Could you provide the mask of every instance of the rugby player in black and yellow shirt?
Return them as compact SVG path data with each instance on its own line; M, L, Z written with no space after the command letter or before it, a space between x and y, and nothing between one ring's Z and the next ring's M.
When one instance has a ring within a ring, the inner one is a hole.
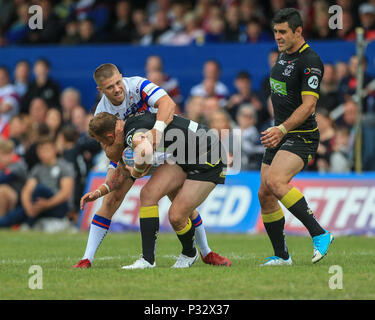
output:
M332 234L323 229L317 221L309 207L303 194L289 183L293 177L303 169L316 153L319 141L319 132L315 118L315 108L319 95L320 83L323 76L324 68L319 56L306 43L302 34L303 30L303 23L299 12L292 8L286 8L279 11L272 21L274 37L279 49L279 55L270 75L271 97L274 110L275 125L262 132L261 142L266 148L261 167L261 183L258 195L261 207L261 212L264 225L274 250L274 256L268 257L262 266L283 265L289 265L293 263L288 251L284 231L285 218L278 200L297 218L304 224L313 239L313 264L319 261L325 256L333 238Z

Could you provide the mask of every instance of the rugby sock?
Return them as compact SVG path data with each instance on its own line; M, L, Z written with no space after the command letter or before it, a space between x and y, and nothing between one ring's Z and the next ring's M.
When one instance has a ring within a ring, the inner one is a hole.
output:
M195 240L198 246L203 257L207 256L211 251L210 247L209 247L203 222L199 214L196 218L192 220L192 224L194 225L195 229Z
M156 242L157 236L159 229L159 217L158 206L140 207L140 228L142 243L142 250L143 258L151 264L153 264L155 260L155 256Z
M267 233L269 237L274 250L275 255L284 259L288 259L289 255L286 243L284 228L285 220L283 212L281 208L273 213L266 214L262 214L263 223Z
M294 186L281 200L281 202L296 218L300 220L307 229L311 236L312 237L325 233L325 231L319 224L315 218L312 211L310 209L303 194L297 189Z
M91 263L93 262L95 254L99 246L106 235L110 226L111 222L111 220L98 215L94 215L90 228L89 236L87 244L85 253L82 259L89 259Z
M183 254L189 257L194 257L196 253L196 249L194 245L194 238L195 228L190 219L188 219L188 223L182 230L176 231L177 236L180 241L182 245L182 254Z

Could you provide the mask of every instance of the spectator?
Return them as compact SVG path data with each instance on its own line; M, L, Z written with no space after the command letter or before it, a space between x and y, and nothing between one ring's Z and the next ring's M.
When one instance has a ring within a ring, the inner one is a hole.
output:
M317 102L317 108L324 109L330 112L334 109L339 105L338 94L338 83L336 80L335 68L332 64L324 64L324 73L323 78L320 85L320 91L319 98Z
M316 12L314 18L314 25L313 29L309 34L309 39L319 40L323 40L335 38L336 34L335 30L331 29L329 26L329 22L330 16L328 12L328 7L327 10L321 11Z
M238 6L236 5L231 5L226 9L225 14L225 23L226 21L225 35L224 37L226 42L237 42L239 41L240 33L240 11Z
M79 21L78 29L79 37L79 44L89 44L93 43L98 42L98 41L95 36L94 25L93 21L89 18Z
M236 117L239 128L241 131L241 170L260 170L262 160L264 151L264 148L260 142L260 135L256 127L257 117L256 109L253 105L249 104L243 104L240 108L238 112Z
M342 17L342 29L337 29L336 34L337 35L339 39L348 40L353 40L353 36L354 24L352 16L350 12L350 11L343 10Z
M182 2L175 2L172 4L171 15L171 28L177 33L181 32L184 28L185 23L184 22L184 18L187 12L188 4L189 3L185 2L181 1Z
M334 141L333 143L332 152L330 156L330 172L337 173L346 173L351 171L350 152L351 149L350 144L350 130L346 127L338 127L335 131Z
M33 130L32 129L32 123L31 119L29 115L19 114L12 117L9 123L9 136L10 140L12 140L15 145L15 153L20 156L24 156L27 148L29 147L33 138L32 135Z
M21 199L22 205L9 212L0 219L0 227L10 227L16 224L20 224L26 222L31 228L38 219L46 217L64 218L68 211L68 201L71 196L74 189L74 169L71 164L62 159L58 159L54 140L50 138L39 141L37 147L37 152L41 162L34 167L30 173L21 193Z
M12 116L16 115L19 111L19 99L16 92L15 88L9 81L9 70L5 67L0 67L0 137L9 138L9 122Z
M47 115L48 109L49 109L47 104L45 100L41 98L37 97L31 101L29 114L33 123L34 127L41 123L45 123Z
M319 128L320 134L320 139L316 155L314 159L309 162L307 169L309 171L328 172L330 169L330 157L332 150L332 146L335 133L333 120L329 116L327 109L318 108L316 112L316 120Z
M78 132L78 139L76 142L76 147L79 151L79 152L83 157L84 162L81 163L86 167L87 173L94 165L94 158L102 149L99 143L94 139L88 136L88 126L90 119L92 115L87 115L85 109L80 106L76 106L72 111L71 123L75 127Z
M335 65L335 77L338 84L341 83L342 80L349 75L349 69L348 64L342 61L338 61Z
M30 65L26 60L22 60L17 62L14 73L14 87L18 97L22 99L22 98L26 93L28 89L30 82Z
M56 145L59 152L63 159L70 163L74 168L76 174L75 176L74 191L72 195L70 206L71 215L76 219L78 215L80 199L83 194L86 183L86 178L88 174L88 169L84 160L80 147L77 143L78 142L79 134L78 130L72 125L65 125L60 132L57 137Z
M188 12L184 17L184 29L176 34L172 40L171 44L176 45L203 44L205 36L204 31L199 27L198 22L198 18L194 12Z
M257 43L265 41L269 41L272 39L270 35L267 31L263 30L262 29L262 25L259 19L254 17L246 24L246 37L243 37L244 41L242 42L253 43Z
M349 64L349 75L343 79L340 84L338 89L338 93L339 103L343 103L351 99L356 92L357 86L357 73L359 61L357 56L353 55L350 59ZM367 66L367 61L365 58L363 62L364 71L363 88L365 88L371 81L371 76L366 72ZM363 98L364 114L367 110L367 98Z
M250 74L246 71L239 71L234 82L237 92L231 96L228 102L226 107L232 118L232 119L236 119L236 115L238 110L242 104L247 103L251 103L256 109L257 114L257 118L263 123L265 117L263 107L257 95L253 92L252 87L252 82ZM258 124L261 125L261 123Z
M364 29L365 33L365 38L367 41L371 41L375 39L375 7L373 4L367 3L362 3L359 7L358 14L359 12L360 26ZM356 35L355 31L353 31L348 35L347 40L354 40L356 39Z
M30 30L26 35L25 39L25 43L30 44L46 44L59 42L61 35L61 24L57 16L54 14L51 2L50 0L37 0L35 4L39 5L42 9L43 29L38 29Z
M163 11L157 11L157 17L155 23L151 26L153 26L151 33L147 34L142 38L140 43L143 45L159 44L164 45L172 43L172 40L176 33L171 28L169 19L167 15L167 12Z
M233 153L234 155L233 148L234 150L233 141L232 122L230 116L225 110L220 108L210 114L209 120L208 124L209 128L217 130L216 132L218 135L226 152L226 162L223 158L223 163L228 164L228 167L232 167L233 163Z
M208 126L209 126L210 120L212 116L213 113L221 109L220 102L218 98L214 96L209 96L211 97L204 98L203 103L203 111L202 116L203 114L202 123L204 124Z
M163 62L161 57L156 55L152 55L147 58L145 67L146 73L146 77L152 82L157 83L150 79L150 74L154 71L160 72L160 74L153 74L162 79L156 80L160 82L159 84L168 94L173 100L176 104L179 110L181 109L181 105L183 98L180 91L178 79L169 75L169 74L165 73L163 69Z
M62 121L62 117L61 113L58 109L54 108L52 108L47 111L45 121L49 129L50 135L56 138L63 124Z
M20 44L24 42L27 35L30 30L28 23L29 21L29 15L28 11L30 6L26 3L21 3L23 4L18 5L16 9L17 16L17 20L12 23L5 35L7 40L8 44Z
M65 24L65 33L63 37L62 36L61 44L66 45L75 45L80 43L79 27L79 23L77 20L71 19Z
M204 102L205 98L197 96L193 97L190 97L187 101L185 105L185 109L184 116L189 119L194 121L200 123L204 122L203 117L203 110Z
M152 32L152 27L148 21L145 12L141 9L134 9L132 13L132 20L134 27L134 29L132 41L134 43L141 43L141 39L146 38L146 36Z
M35 76L35 80L31 82L29 87L26 93L22 99L22 106L21 113L28 113L29 111L31 101L36 97L40 97L46 101L48 107L55 107L59 108L59 96L60 90L59 85L49 76L50 70L50 63L45 59L41 58L36 61L34 65L33 70Z
M229 93L227 86L219 80L220 76L221 70L219 63L215 60L206 60L203 70L203 75L204 79L200 84L196 85L191 89L190 94L192 96L198 96L207 97L208 95L204 85L204 80L208 79L214 81L214 93L216 97L220 100L220 105L224 106L228 97Z
M225 24L224 20L220 17L216 17L211 19L210 19L208 24L207 31L205 35L205 43L220 43L225 41Z
M270 72L277 60L278 56L279 53L277 49L274 49L269 52L268 56L268 60L269 72L263 79L261 89L261 99L264 106L267 102L267 100L271 93L270 82Z
M2 217L9 211L14 209L18 203L20 198L20 193L23 186L26 180L27 170L25 162L19 157L14 153L14 143L10 140L6 140L0 139L0 211L0 217Z
M116 42L121 42L128 43L132 42L132 35L134 27L131 18L131 2L127 0L118 1L115 5L115 17L112 21L110 28L110 37L111 41Z
M80 92L76 89L72 87L68 87L63 90L60 96L60 104L62 108L62 112L63 122L71 122L72 111L76 106L80 106L81 102L81 96Z

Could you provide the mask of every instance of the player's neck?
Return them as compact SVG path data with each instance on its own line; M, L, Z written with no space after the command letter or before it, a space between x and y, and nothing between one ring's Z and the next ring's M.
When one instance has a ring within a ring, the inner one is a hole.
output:
M286 53L289 55L291 55L298 51L306 41L304 40L306 39L302 38L300 40L296 42L294 46L289 49L286 50Z

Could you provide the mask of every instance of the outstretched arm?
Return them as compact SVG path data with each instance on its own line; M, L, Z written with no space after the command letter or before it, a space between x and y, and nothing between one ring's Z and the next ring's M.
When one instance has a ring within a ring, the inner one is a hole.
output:
M128 191L132 185L134 181L130 176L130 172L126 167L122 160L121 160L112 175L108 176L105 183L95 190L87 193L81 198L80 205L80 209L83 210L86 202L92 202L105 195L116 190L120 189L124 183L129 184Z

